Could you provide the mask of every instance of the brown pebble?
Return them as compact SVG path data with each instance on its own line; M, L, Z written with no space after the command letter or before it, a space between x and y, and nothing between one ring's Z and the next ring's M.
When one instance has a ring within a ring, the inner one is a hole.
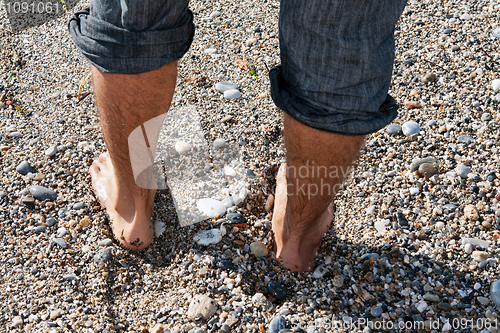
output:
M417 172L427 180L431 178L433 176L438 173L438 170L435 164L429 163L425 163L421 164Z
M365 274L364 278L365 276L365 278L368 282L372 283L376 277L374 273L372 272L367 272L369 273Z
M487 221L483 221L482 224L483 227L487 229L491 228L491 223Z
M268 212L273 208L274 202L274 195L270 194L267 199L265 205L265 211Z
M41 173L37 173L34 178L35 181L41 181L41 180L45 179L46 175L45 177L45 174Z
M417 101L406 101L405 103L405 107L408 109L413 109L422 107L421 103Z
M28 196L22 196L21 198L21 202L26 205L34 205L35 203L35 198L30 195L26 195Z

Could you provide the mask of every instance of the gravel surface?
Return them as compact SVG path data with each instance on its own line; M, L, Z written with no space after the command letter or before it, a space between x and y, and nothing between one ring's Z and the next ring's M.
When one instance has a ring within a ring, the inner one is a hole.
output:
M172 103L172 109L193 108L199 112L201 134L209 145L220 139L239 148L246 170L247 193L220 193L219 200L230 195L246 198L227 205L229 216L181 228L175 213L174 201L168 189L157 192L155 217L158 235L149 249L138 254L123 250L113 238L107 218L91 190L88 167L105 148L94 103L86 63L72 43L66 27L71 12L21 31L10 26L5 7L0 6L0 172L0 244L2 256L0 263L0 330L12 332L273 332L439 332L496 332L500 286L492 283L498 279L498 241L500 237L499 81L500 5L493 1L410 1L397 27L397 45L392 94L402 107L395 124L368 137L358 164L337 200L335 223L323 244L313 273L290 273L272 259L270 225L276 171L285 158L281 138L281 116L269 97L268 70L279 63L277 20L280 2L274 0L210 1L192 0L197 32L192 48L180 63L177 90ZM208 234L220 242L198 244Z

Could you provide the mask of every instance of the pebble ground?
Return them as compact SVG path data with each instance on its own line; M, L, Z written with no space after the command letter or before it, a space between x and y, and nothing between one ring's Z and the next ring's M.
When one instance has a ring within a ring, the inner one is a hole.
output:
M0 7L0 134L0 249L0 315L1 330L11 332L287 332L397 331L412 332L495 332L498 313L489 286L498 278L498 241L500 237L500 198L498 89L492 82L498 78L500 41L494 34L500 18L500 5L494 1L409 1L397 27L397 50L391 94L401 106L397 126L368 136L358 164L337 200L335 224L324 240L314 273L295 274L281 268L257 241L271 248L269 205L277 169L284 158L281 133L281 116L269 97L268 70L279 63L278 1L195 1L190 1L198 30L192 47L180 63L177 90L171 107L194 106L201 114L203 135L210 143L219 138L239 144L247 167L255 172L246 201L238 207L248 225L229 227L219 244L202 246L192 240L198 231L215 227L213 221L180 229L168 190L157 193L155 219L165 224L166 229L147 251L138 254L123 250L112 237L107 218L93 194L87 171L93 159L105 150L92 93L81 101L76 96L81 81L89 75L86 63L72 43L66 27L70 13L14 34L4 7ZM220 80L236 83L242 97L228 100L214 88ZM40 192L29 190L34 185L43 186L54 200L39 200ZM33 170L16 171L21 162L28 161ZM372 328L347 324L369 321ZM210 297L205 307L195 308L207 300L199 295Z

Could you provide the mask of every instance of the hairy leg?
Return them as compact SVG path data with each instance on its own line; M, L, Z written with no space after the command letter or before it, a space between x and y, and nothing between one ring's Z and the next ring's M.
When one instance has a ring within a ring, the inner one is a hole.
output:
M154 150L164 117L169 108L175 87L177 68L177 62L173 62L155 70L139 74L116 74L104 73L93 67L91 68L92 76L104 139L107 145L108 151L95 160L89 171L92 177L93 187L101 203L106 209L111 221L114 234L116 238L124 247L137 250L145 249L151 242L154 234L153 225L151 219L155 194L154 180L150 168L142 176L141 186L136 185L131 160L146 152L138 142L129 142L129 137L132 132L139 128L145 133L145 123L155 118L147 124L147 132L144 136L146 145ZM146 186L142 185L148 182L154 186ZM143 164L146 159L139 158Z
M314 265L314 259L319 248L324 234L328 231L333 218L333 201L335 194L350 171L364 140L364 136L345 136L317 130L302 124L285 114L284 119L284 136L287 153L287 163L281 166L277 179L277 185L272 227L275 239L276 257L282 259L283 266L294 271L301 271L310 270Z

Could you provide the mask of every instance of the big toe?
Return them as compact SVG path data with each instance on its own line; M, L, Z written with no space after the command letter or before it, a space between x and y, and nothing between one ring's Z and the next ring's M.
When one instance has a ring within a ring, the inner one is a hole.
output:
M96 178L100 172L101 171L100 166L100 164L98 162L94 161L90 167L89 170L89 172L92 177L92 178Z
M282 163L280 167L277 174L276 179L278 184L286 182L287 169L287 165L286 163Z
M106 151L106 152L100 154L99 158L96 160L101 163L105 163L109 160L110 156L109 157L109 152Z

